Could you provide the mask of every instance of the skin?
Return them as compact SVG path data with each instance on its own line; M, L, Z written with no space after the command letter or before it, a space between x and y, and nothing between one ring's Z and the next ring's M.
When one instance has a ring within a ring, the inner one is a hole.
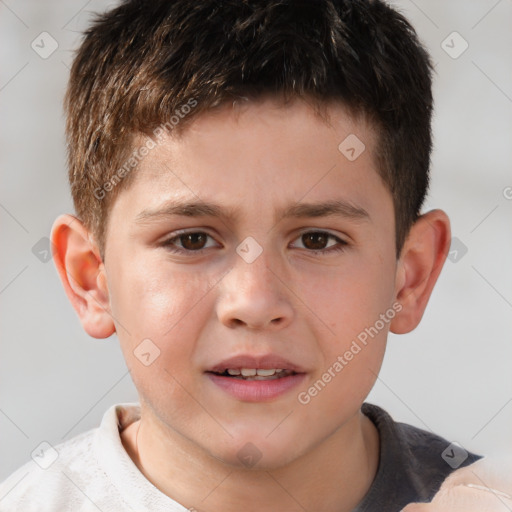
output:
M57 219L53 228L54 258L65 289L85 329L92 337L105 338L116 332L141 401L141 419L121 432L123 443L136 465L157 488L182 504L200 511L352 510L368 490L376 474L379 457L379 432L359 408L374 385L383 359L388 331L406 333L417 327L447 255L450 237L449 217L439 209L424 214L412 228L398 261L395 252L394 210L391 195L378 174L374 161L375 135L371 127L338 104L328 105L329 124L319 117L305 100L296 100L285 106L271 97L234 108L230 105L199 115L180 136L167 137L144 158L132 183L117 196L108 220L104 262L92 236L78 219L66 214ZM277 353L305 369L306 375L300 386L269 402L251 402L235 399L211 383L204 371L232 355ZM297 394L308 389L349 348L353 340L397 302L402 309L306 406L298 402ZM274 219L276 211L293 203L321 202L340 198L367 211L368 219L336 217ZM181 197L238 209L238 217L159 217L137 222L136 218L143 210L154 210ZM173 254L162 243L182 228L211 235L202 246L175 238L175 248L206 247L202 254ZM337 147L350 134L356 134L367 148L355 161L349 161ZM346 242L343 251L315 255L311 247L325 250L340 243L328 237L322 245L303 236L304 231L326 232ZM152 365L142 365L132 351L147 337L161 350ZM251 264L237 255L236 247L250 235L263 250ZM248 468L238 459L238 452L250 441L262 456L256 465Z
M454 472L444 482L438 492L430 503L424 504L411 504L404 508L402 512L504 512L512 510L512 462L509 457L501 459L489 459L487 457Z

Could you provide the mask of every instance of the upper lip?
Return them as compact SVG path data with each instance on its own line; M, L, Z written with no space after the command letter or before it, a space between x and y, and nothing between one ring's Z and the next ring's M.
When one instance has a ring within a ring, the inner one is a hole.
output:
M268 354L259 356L247 355L241 354L221 361L210 368L206 371L212 372L221 373L228 369L281 369L294 371L296 373L303 373L306 371L299 366L275 354Z

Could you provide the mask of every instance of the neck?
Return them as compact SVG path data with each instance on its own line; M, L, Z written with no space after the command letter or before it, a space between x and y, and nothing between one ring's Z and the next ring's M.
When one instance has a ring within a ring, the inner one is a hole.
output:
M212 512L216 511L233 512L240 510L266 512L281 510L300 512L307 510L321 510L325 512L349 512L361 501L373 482L379 462L379 437L375 425L360 412L310 451L282 467L270 470L241 469L228 465L189 445L190 441L175 432L159 432L143 419L133 423L120 434L126 450L143 475L162 492L181 504L199 512Z

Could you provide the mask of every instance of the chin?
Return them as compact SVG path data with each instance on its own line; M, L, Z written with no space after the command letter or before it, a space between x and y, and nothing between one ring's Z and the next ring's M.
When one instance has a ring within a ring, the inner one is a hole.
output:
M276 436L273 440L266 437L269 434L259 432L258 435L254 435L236 436L219 449L218 444L216 449L209 451L213 456L228 465L239 470L245 469L255 471L272 471L284 467L299 457L302 452L300 445L289 436Z

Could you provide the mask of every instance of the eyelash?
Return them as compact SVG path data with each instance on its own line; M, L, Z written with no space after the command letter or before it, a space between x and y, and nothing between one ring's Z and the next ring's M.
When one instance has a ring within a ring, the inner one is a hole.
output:
M327 235L328 239L335 239L339 244L325 249L313 250L303 249L315 255L320 255L322 256L342 252L345 250L348 243L336 236L328 232L319 230L312 230L308 231L305 231L299 234L298 238L308 234L320 234ZM211 248L205 248L194 251L192 250L184 249L173 247L173 242L180 239L181 237L186 235L203 234L213 239L208 233L201 231L189 231L187 232L179 232L172 237L162 242L161 246L172 253L179 254L192 254L196 255L201 254Z

